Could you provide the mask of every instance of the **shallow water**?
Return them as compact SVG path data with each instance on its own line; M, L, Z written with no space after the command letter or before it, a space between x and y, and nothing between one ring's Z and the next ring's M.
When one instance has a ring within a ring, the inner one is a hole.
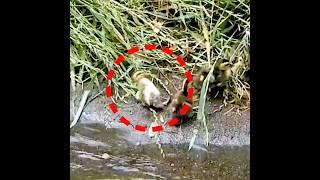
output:
M250 150L249 146L216 146L210 145L208 147L197 145L188 152L188 144L175 145L169 144L161 144L166 155L165 159L161 156L160 151L155 143L142 145L138 142L134 143L128 139L127 132L120 129L106 129L102 124L78 124L75 128L71 130L70 139L70 166L71 172L70 176L72 180L87 179L131 179L135 178L152 179L249 179L250 173L250 159L249 154Z

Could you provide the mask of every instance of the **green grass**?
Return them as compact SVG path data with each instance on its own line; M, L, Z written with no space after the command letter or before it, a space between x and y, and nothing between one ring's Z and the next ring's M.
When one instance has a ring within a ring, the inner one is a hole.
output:
M239 78L250 66L249 52L250 44L250 0L244 0L198 0L173 0L169 1L157 0L70 0L71 16L70 29L71 33L70 64L70 75L72 88L76 89L76 85L90 82L99 87L101 82L103 82L109 69L114 68L116 72L113 81L114 98L117 99L134 94L130 77L130 72L136 70L143 70L153 72L158 72L158 66L164 71L180 72L178 62L158 51L126 56L126 61L120 67L114 66L113 62L121 53L135 45L141 46L147 43L154 43L164 47L170 47L176 55L184 56L188 53L191 57L187 62L186 68L194 69L200 66L209 64L214 65L218 60L225 59L231 62L241 61L245 64L234 78L230 81L224 94L226 101L230 102L239 103L242 95L250 85ZM203 95L199 105L198 120L203 121L205 128L207 124L203 114L208 85L204 85L202 91ZM158 35L154 33L159 29Z

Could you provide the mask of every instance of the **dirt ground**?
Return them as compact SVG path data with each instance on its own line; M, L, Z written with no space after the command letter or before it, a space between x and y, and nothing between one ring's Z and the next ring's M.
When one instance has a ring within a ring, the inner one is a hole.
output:
M154 139L150 138L147 132L140 132L136 130L131 126L126 126L119 122L119 118L123 116L130 120L134 124L144 125L149 127L154 120L151 111L144 107L133 98L127 98L128 104L122 103L118 104L119 113L113 114L107 105L112 101L106 100L104 93L102 94L89 103L85 108L79 120L80 123L90 123L88 124L96 123L105 124L107 128L115 128L125 132L129 140L135 143L146 144L154 143ZM233 106L222 107L221 111L217 111L222 104L222 101L216 100L208 99L205 107L208 119L207 123L209 144L223 146L228 145L233 146L250 145L250 110L243 111L239 114ZM203 122L191 121L179 127L167 127L160 133L161 143L178 144L188 143L193 135L193 130L198 128L198 134L196 139L196 143L201 144L205 144L206 140L206 134L203 127ZM72 108L75 112L81 97L81 92L73 92L70 99L71 105L75 103L74 107L70 107L70 119L73 119L72 114ZM91 92L91 97L98 93L98 89ZM167 122L169 119L165 119Z

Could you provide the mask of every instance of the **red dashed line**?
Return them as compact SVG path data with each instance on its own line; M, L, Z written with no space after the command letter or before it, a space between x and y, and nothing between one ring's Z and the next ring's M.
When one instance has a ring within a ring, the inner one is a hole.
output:
M192 76L190 71L189 70L185 72L185 74L187 78L188 82L192 82Z
M188 111L190 109L190 105L184 104L182 108L180 109L180 113L181 115L185 115ZM119 65L125 60L125 56L121 53L114 63L117 65ZM119 120L121 120L119 121L127 126L132 123L130 121L123 116L121 116ZM179 64L183 67L187 64L186 63L181 56L177 56L176 59ZM140 125L136 125L135 124L134 129L143 132L145 132L147 127L145 126ZM145 44L144 46L146 50L154 50L156 49L156 45L154 44ZM111 87L109 84L107 87L106 85L106 96L107 98L112 96L112 92ZM113 102L109 104L109 107L113 113L117 113L118 111L117 107L116 106ZM175 125L179 122L179 118L173 118L173 119L169 121L168 125L170 126L174 126ZM113 77L115 73L114 69L110 69L107 78L107 80L112 80ZM189 83L192 82L192 75L190 71L189 70L185 72L185 74ZM165 128L161 125L157 126L152 127L152 132L161 131ZM139 51L139 47L133 47L128 50L128 54L133 54ZM194 91L194 89L192 88L188 88L188 99L192 99ZM168 48L161 48L162 51L170 56L174 53Z
M109 108L111 109L113 113L117 113L118 111L118 110L115 104L113 102L109 104Z
M145 126L137 125L135 127L136 130L144 132L145 130L146 132L146 127Z
M177 118L173 118L173 119L169 121L168 125L171 126L172 126L176 125L179 121L179 119Z
M138 52L139 50L139 48L137 47L132 47L132 48L128 50L128 54L132 54Z
M156 45L154 44L146 44L145 47L146 50L152 50L156 49Z
M190 107L189 105L185 104L184 104L180 111L181 116L182 115L186 115L186 114L188 111Z
M127 127L130 123L130 121L123 116L121 118L120 116L120 120L119 118L120 122L121 122L125 124Z
M167 54L171 56L172 55L172 51L168 48L162 48L162 51Z
M110 80L111 80L114 74L115 73L113 69L111 69L108 74L107 79Z
M181 66L184 67L186 65L184 60L181 58L183 57L177 56L176 59Z
M120 65L123 60L124 62L125 56L121 54L116 60L115 63L116 65Z
M194 89L192 88L188 88L188 98L192 100Z
M152 127L152 131L154 132L161 131L163 130L163 126L161 125L157 126Z
M106 86L106 97L111 97L112 95L111 90L111 86Z

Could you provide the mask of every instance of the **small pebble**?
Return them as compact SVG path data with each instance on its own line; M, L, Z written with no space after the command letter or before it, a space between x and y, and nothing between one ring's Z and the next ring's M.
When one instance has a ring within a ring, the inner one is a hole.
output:
M174 165L175 164L171 163L170 166L173 167Z

